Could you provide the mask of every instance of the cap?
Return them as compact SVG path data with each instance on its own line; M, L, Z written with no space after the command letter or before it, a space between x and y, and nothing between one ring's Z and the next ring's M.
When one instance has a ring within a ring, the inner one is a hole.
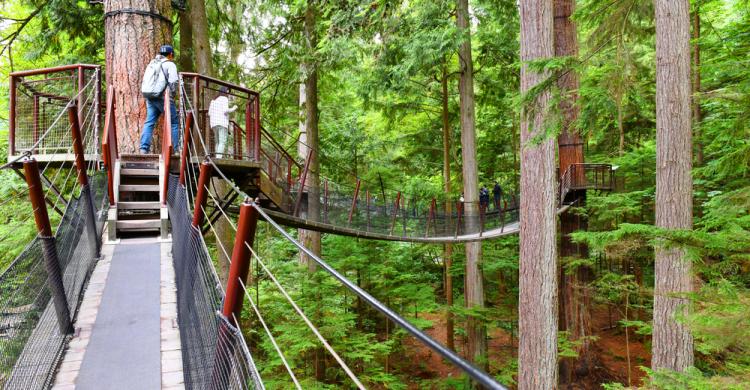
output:
M219 92L221 93L225 93L225 94L229 92L229 90L226 86L222 86L219 88Z
M166 55L173 54L174 51L172 46L168 44L164 44L166 45L162 45L159 50L159 54Z

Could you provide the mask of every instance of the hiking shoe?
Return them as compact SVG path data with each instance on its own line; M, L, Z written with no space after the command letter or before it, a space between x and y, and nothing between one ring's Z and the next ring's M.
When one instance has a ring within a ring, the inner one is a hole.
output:
M143 155L149 154L148 151L149 150L144 149L140 149L140 154Z

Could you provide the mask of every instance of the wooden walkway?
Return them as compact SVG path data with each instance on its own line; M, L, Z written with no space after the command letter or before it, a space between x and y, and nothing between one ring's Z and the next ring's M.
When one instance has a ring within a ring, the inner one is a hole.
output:
M78 389L184 389L180 338L177 326L176 289L170 242L161 242L154 238L124 239L116 243L105 244L102 249L102 258L98 263L92 275L74 325L76 333L66 349L53 389L59 390Z

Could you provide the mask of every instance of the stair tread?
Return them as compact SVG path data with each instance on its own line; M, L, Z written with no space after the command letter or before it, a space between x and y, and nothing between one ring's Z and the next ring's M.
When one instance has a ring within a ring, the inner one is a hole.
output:
M121 168L120 172L121 176L158 176L159 172L158 167L156 168Z
M136 210L139 209L159 209L161 206L159 201L122 201L118 203L118 209Z
M136 192L154 192L159 191L159 184L122 184L118 187L121 192L125 191Z
M147 219L125 220L117 220L117 230L143 229L161 229L161 220L157 218L155 219Z

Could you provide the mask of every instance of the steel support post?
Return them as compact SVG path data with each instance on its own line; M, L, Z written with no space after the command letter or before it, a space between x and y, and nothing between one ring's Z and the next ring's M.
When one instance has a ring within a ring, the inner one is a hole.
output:
M219 326L214 368L212 376L212 384L214 388L227 388L230 372L230 360L234 352L234 345L232 332L236 331L237 323L240 319L244 298L244 292L242 284L246 282L250 270L251 254L250 248L254 245L255 233L259 216L257 209L246 200L240 207L239 217L224 301L221 313L224 319Z
M354 211L355 211L359 193L360 189L361 181L358 177L351 206L350 211L348 218L348 224L351 224L353 216Z
M23 162L25 176L29 190L29 197L34 213L35 220L42 246L45 265L48 276L47 280L53 300L61 334L73 334L73 327L64 289L61 270L54 237L51 228L46 206L45 207L44 195L37 163L35 159L28 159Z
M251 253L250 248L253 247L257 223L259 216L257 209L247 200L240 207L239 217L236 235L232 253L228 280L222 313L230 322L234 324L234 318L240 319L244 298L244 294L242 286L240 282L246 283L250 267Z
M193 117L193 112L188 112L186 116L184 132L183 133L183 147L181 153L181 158L180 171L179 182L183 187L185 184L185 178L189 155L188 150L192 131Z
M9 78L9 115L8 119L9 125L9 144L8 146L10 155L15 155L16 149L15 141L16 121L16 98L17 94L16 87L16 77L12 75Z
M77 109L74 105L68 109L68 114L71 125L72 138L77 172L77 178L81 188L81 198L84 202L84 209L86 220L86 226L87 232L90 238L90 249L94 258L100 257L100 243L96 227L96 221L93 194L89 183L85 158L85 153L82 141L82 136Z
M192 224L196 228L200 229L205 216L205 207L207 200L207 187L211 177L213 168L211 164L207 162L203 162L200 167L200 171L197 191L195 199L194 214Z

